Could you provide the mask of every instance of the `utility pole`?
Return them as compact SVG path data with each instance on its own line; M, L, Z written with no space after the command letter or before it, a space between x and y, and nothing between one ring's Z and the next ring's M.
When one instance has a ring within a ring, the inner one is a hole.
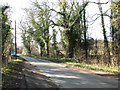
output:
M16 19L15 21L15 58L17 58L17 48L16 37Z

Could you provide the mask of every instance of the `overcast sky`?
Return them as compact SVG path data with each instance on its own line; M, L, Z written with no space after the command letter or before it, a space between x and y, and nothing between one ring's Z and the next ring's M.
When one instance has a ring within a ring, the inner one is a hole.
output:
M5 5L9 5L11 7L10 11L12 11L8 14L10 14L10 18L12 21L12 27L14 28L14 24L16 19L17 25L17 45L20 46L22 41L21 39L19 27L18 29L19 24L18 26L18 24L22 17L24 17L24 13L25 14L23 10L23 8L27 8L31 6L30 3L31 5L31 1L36 1L34 0L0 0L0 4ZM99 39L103 39L103 37L101 28L101 24L100 17L94 24L89 26L89 30L90 34L91 37ZM86 9L88 14L90 17L94 15L96 13L100 14L99 13L99 10L97 5L93 4L89 4ZM105 21L107 33L109 33L109 18L107 17L105 17ZM102 5L104 11L105 11L109 8L109 4L107 5ZM101 0L101 2L106 2L109 0ZM52 0L52 2L57 2L56 0ZM94 2L98 0L92 0L90 1L94 1ZM43 0L39 0L37 1L41 1ZM14 34L14 30L12 31ZM95 16L94 18L96 18ZM88 20L90 20L89 18ZM57 38L59 38L58 36Z

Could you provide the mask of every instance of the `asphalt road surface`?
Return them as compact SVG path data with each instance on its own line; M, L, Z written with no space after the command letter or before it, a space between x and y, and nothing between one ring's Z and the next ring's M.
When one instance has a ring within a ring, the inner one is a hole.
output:
M62 64L60 64L48 61L47 60L37 59L27 56L19 55L22 57L27 60L27 61L31 63L31 65L32 65L39 69L42 74L50 78L55 84L61 88L118 88L118 85L119 81L117 80L108 78L101 76L89 73L84 71L76 70L70 69L72 68L67 68L66 65Z

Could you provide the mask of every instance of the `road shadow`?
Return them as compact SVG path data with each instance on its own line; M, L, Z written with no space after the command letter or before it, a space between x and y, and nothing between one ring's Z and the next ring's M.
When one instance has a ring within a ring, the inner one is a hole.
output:
M56 85L47 77L41 73L39 69L36 68L27 61L24 61L24 67L23 72L26 82L26 84L28 89L39 88L49 88L47 89L51 88L55 90L58 90L59 89L57 85Z

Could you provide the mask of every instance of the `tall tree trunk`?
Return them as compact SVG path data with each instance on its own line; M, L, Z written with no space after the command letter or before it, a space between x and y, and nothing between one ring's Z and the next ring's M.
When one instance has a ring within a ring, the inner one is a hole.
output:
M49 58L49 48L50 50L49 45L50 38L49 35L49 27L48 25L47 32L47 38L46 42L47 46L47 55ZM48 23L48 22L47 21L47 23Z
M73 58L74 55L73 50L73 44L71 39L69 39L69 44L68 48L69 52L68 50L68 56L69 58Z
M111 25L111 31L112 43L112 53L114 56L114 32L115 34L114 26Z
M120 64L120 2L119 0L118 7L118 15L117 19L118 21L118 67Z
M49 42L47 42L47 55L49 58Z
M97 38L95 41L95 54L97 57L98 47L97 42L98 44Z
M84 7L83 15L84 27L83 26L84 30L84 40L85 52L85 58L87 63L87 59L88 53L87 52L88 48L87 43L87 39L86 32L87 34L86 21L86 14L85 9ZM83 1L83 3L85 3L84 0Z
M29 40L29 53L31 56L31 45Z
M0 17L0 68L2 68L2 18ZM0 15L2 12L0 7ZM0 75L2 74L0 73ZM2 70L0 69L0 70ZM0 71L0 72L2 72ZM1 77L1 76L0 77ZM0 80L1 81L1 80Z
M111 16L110 16L111 28L110 27L111 31L112 43L112 52L113 56L115 54L114 51L115 53L114 48L114 39L115 29L113 25L112 24L113 14L113 10L111 8ZM112 2L111 3L112 5Z
M114 40L115 38L114 43L114 58L116 58L117 64L119 67L120 63L120 1L117 2L117 0L114 4L114 2L111 3L115 6L113 8L112 6L113 14L113 18L112 22L116 28L115 32L114 33L115 36Z
M107 56L108 61L110 64L110 52L108 44L108 40L107 39L105 27L103 14L102 7L100 4L98 5L100 12L101 16L101 20L102 28L104 39L104 52L105 58Z
M40 47L40 52L41 50L40 55L43 56L43 47Z
M74 40L73 35L73 30L71 29L73 29L72 27L68 34L69 35L68 38L68 56L69 58L73 58L74 54L73 48L74 48L73 38Z

